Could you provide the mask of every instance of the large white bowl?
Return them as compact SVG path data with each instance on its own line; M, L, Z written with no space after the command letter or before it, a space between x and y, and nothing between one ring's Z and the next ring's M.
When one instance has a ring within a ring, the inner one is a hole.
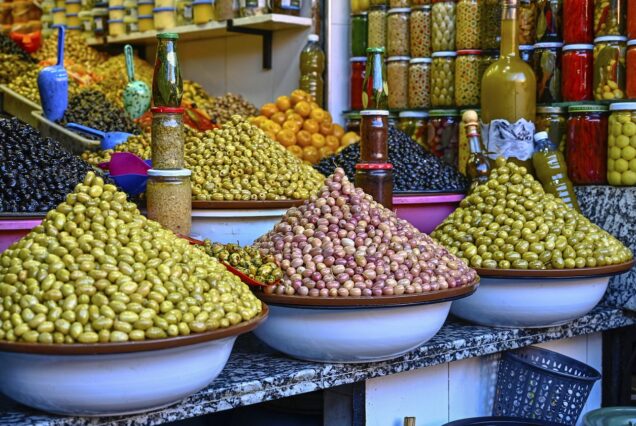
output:
M281 219L287 210L286 208L256 210L252 209L225 209L221 210L203 209L193 209L192 214L192 220L191 235L203 239L211 239L216 242L223 243L237 243L241 245L250 245L258 238L272 229Z

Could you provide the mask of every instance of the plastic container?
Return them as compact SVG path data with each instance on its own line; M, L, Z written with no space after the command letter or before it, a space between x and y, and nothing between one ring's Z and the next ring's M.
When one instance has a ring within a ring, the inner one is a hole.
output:
M563 46L562 52L562 86L561 91L563 101L569 102L574 101L584 101L593 99L593 44L572 44Z
M66 16L66 23L67 29L76 29L76 30L80 29L81 23L78 13L67 13Z
M139 15L138 20L138 28L140 32L150 31L154 29L154 19L153 15Z
M586 413L583 418L583 426L605 426L612 425L610 426L636 424L636 407L610 407L606 408L600 408Z
M14 91L5 85L0 85L1 111L11 116L15 117L28 124L34 127L38 127L38 120L32 114L33 111L41 111L41 106Z
M426 135L427 129L426 125L428 116L428 113L423 111L403 111L399 113L398 128L412 138L416 142L426 148Z
M434 52L432 55L431 80L431 107L440 107L453 106L455 101L455 64L456 52Z
M558 42L562 41L562 14L563 0L537 0L537 17L536 38L536 42ZM544 25L538 23L546 23Z
M179 107L151 107L152 115L152 134L151 141L152 163L153 167L157 169L182 169L184 166L184 142L183 117L184 109Z
M370 195L379 203L388 209L392 209L393 183L393 166L388 163L360 163L355 166L356 171L355 178L355 186L363 189L365 193Z
M449 193L447 194L394 194L393 199L393 207L396 214L399 218L406 220L414 226L420 231L429 234L451 214L459 205L465 194Z
M141 0L140 0L137 7L139 17L144 16L152 16L154 7L154 5L153 1Z
M592 43L594 36L594 0L587 0L569 1L565 0L563 7L563 40L565 44Z
M366 66L366 57L363 56L359 57L354 57L350 58L351 65L350 80L350 110L360 110L363 108L362 103L362 98L364 77Z
M481 12L481 4L476 0L458 0L456 8L456 50L481 49L480 37L481 29L479 19Z
M518 0L517 16L518 36L518 41L520 45L531 45L535 43L536 39L537 6L536 0Z
M459 107L476 106L480 106L481 73L480 75L481 63L481 50L458 50L455 68L455 80L454 84L455 100L455 105Z
M126 34L126 27L123 19L111 20L110 18L108 21L108 28L109 36L117 37Z
M368 30L367 47L371 48L379 47L386 48L387 28L386 22L387 12L387 8L383 6L378 6L372 8L368 13Z
M593 79L594 95L594 100L616 100L625 98L625 80L626 76L625 68L626 46L627 37L618 36L603 36L595 39L593 55L594 57L594 75Z
M504 352L499 367L492 415L503 416L513 416L550 421L574 425L580 415L594 383L601 378L600 373L592 367L561 354L541 348L531 346L512 351Z
M389 90L388 95L388 105L391 110L397 109L395 110L406 109L408 106L408 84L409 70L408 72L410 57L404 56L394 56L387 59L387 81Z
M575 185L607 184L607 159L608 155L607 142L608 129L607 114L607 107L600 105L577 105L568 107L569 116L567 125L568 131L566 149L566 157L568 164L568 176Z
M198 25L208 23L214 19L214 5L212 0L194 0L192 4L193 14L193 23Z
M432 58L412 58L409 64L408 87L408 107L415 109L425 109L430 108L431 104L430 90L431 86L431 70Z
M115 7L109 7L108 10L109 19L112 20L122 20L125 16L126 12L124 7L122 6L119 6Z
M178 234L189 236L191 231L192 202L190 177L192 172L186 169L172 170L166 170L148 169L148 180L146 192L147 204L147 215L149 219L157 221L165 227Z
M409 21L410 47L410 56L415 58L430 57L431 53L431 6L412 7Z
M614 35L615 36L621 36L625 34L626 28L626 19L627 15L626 4L626 0L595 0L594 17L594 23L595 37Z
M87 139L57 124L45 118L41 111L32 111L32 115L37 120L36 127L43 137L49 137L57 141L66 149L70 152L78 155L87 150L96 151L100 149L100 141Z
M176 8L153 8L154 28L158 31L166 30L176 27Z
M361 137L360 146L360 163L388 163L388 129L389 125L388 121L389 115L389 111L383 110L364 110L360 112L361 118L360 133Z
M312 96L317 104L322 107L324 100L324 84L323 75L325 68L325 55L319 42L319 36L314 34L309 34L307 43L301 52L300 57L300 74L299 88Z
M366 12L362 12L351 16L350 22L351 34L351 56L357 57L366 55L367 41L367 37L368 17Z
M431 44L433 52L448 51L454 51L455 47L456 27L455 28L456 12L456 5L455 0L433 0L432 9L432 27Z
M627 44L626 63L626 68L627 72L626 79L626 94L627 98L632 99L636 99L636 39L634 40L629 40Z
M409 17L411 9L407 8L396 8L388 10L387 19L387 54L389 57L394 56L408 56L410 52L410 40Z
M636 145L631 143L636 141L636 103L633 102L625 103L615 103L610 105L610 115L608 125L608 163L607 168L608 172L607 179L609 184L615 186L636 186Z
M0 218L0 254L11 245L25 236L35 227L41 224L44 217L38 218L19 218Z
M542 42L534 45L533 62L533 67L537 82L536 102L539 104L544 103L553 103L561 101L561 53L562 43L554 42Z
M550 106L540 106L536 108L535 132L540 132L544 131L548 133L548 138L558 147L560 152L565 152L565 149L567 141L567 108Z
M428 129L427 136L427 147L428 151L440 158L444 159L447 163L457 167L458 163L458 157L459 115L457 109L438 109L429 111Z

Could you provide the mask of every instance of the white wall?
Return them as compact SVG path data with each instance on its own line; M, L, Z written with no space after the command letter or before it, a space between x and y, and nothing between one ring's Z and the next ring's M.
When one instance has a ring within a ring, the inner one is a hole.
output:
M350 75L349 55L350 49L350 33L349 26L350 2L346 0L326 0L327 6L327 12L326 29L328 33L328 37L326 46L327 68L326 78L329 86L328 91L328 108L337 123L343 124L342 111L349 109L349 99L350 89L349 85Z

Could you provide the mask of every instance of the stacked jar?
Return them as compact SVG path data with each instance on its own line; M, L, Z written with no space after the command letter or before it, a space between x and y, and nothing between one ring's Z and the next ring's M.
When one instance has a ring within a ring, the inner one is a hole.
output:
M109 0L108 7L108 31L110 36L120 36L126 34L126 26L124 22L124 18L126 13L125 9L123 5L123 0Z
M536 102L540 104L559 102L561 101L561 53L562 43L558 42L542 42L534 45L533 60L533 67L537 82L536 93Z
M137 13L138 11L138 28L140 32L150 31L154 29L154 16L153 18L154 0L138 0Z
M591 104L570 106L568 112L566 154L568 165L568 176L575 185L607 184L607 160L608 156L607 139L608 132L607 115L607 107L602 105L595 105Z
M449 164L455 167L459 166L458 165L459 112L455 109L441 109L429 111L429 117L427 125L428 129L426 143L427 150L438 157L443 159Z
M632 186L636 185L636 103L615 103L610 106L610 113L608 129L608 150L607 177L609 185L622 186Z
M400 130L409 136L421 146L426 147L426 134L427 130L426 125L428 116L428 112L418 111L404 111L399 113L399 121L398 126Z
M360 110L363 108L362 101L363 85L365 74L367 57L363 56L350 57L351 70L350 75L350 110Z
M158 42L156 62L153 78L153 98L151 138L152 168L148 172L149 179L146 192L148 217L160 223L177 234L189 235L191 228L191 218L192 200L190 179L191 171L184 168L184 141L183 118L184 109L181 105L183 87L178 60L176 45L178 34L172 33L161 33L157 35Z
M79 13L81 9L81 4L80 0L68 0L65 2L66 22L67 30L74 31L81 31L81 22L79 17Z
M563 46L562 63L562 97L563 101L585 101L593 99L593 44L571 44Z
M366 193L371 195L377 202L390 209L392 208L393 186L392 166L388 161L388 125L389 111L383 110L362 110L360 130L361 135L360 148L360 161L356 166L355 185L363 189Z
M625 98L625 69L626 47L627 38L623 36L610 35L598 37L594 40L594 48L593 52L594 66L593 87L595 100L617 100Z

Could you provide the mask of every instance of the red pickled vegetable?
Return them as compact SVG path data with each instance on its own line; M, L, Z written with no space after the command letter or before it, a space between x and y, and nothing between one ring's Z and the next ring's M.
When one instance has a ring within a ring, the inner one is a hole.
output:
M593 0L566 0L563 5L563 19L564 23L563 30L563 39L565 44L582 43L592 43L594 36L593 20L594 4Z
M568 175L572 182L579 185L602 184L607 184L607 147L608 125L606 115L598 112L572 113L568 121L567 151Z
M593 99L593 55L592 50L585 50L564 50L562 60L562 95L563 101L581 101Z

